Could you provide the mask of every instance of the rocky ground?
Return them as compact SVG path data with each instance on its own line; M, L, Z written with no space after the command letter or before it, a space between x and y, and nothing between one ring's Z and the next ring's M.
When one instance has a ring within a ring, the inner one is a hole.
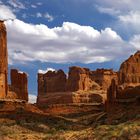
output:
M134 115L128 117L128 106L126 110L125 109L126 107L122 108L122 110L115 110L119 117L117 118L113 111L112 114L112 118L108 120L108 114L104 112L102 104L78 104L60 105L48 106L46 110L46 108L38 109L35 105L27 104L23 102L10 102L0 101L0 140L93 140L108 140L112 139L113 140L117 139L122 140L130 139L135 140L140 140L140 121L139 108L132 114L133 106L129 113ZM120 114L124 114L121 116Z

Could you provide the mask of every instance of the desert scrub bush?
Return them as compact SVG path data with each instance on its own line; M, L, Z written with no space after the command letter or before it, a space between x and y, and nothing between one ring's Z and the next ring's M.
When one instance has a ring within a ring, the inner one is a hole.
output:
M57 131L55 128L50 128L47 132L47 134L54 135L58 132Z
M23 114L24 112L24 108L22 107L18 107L20 108L17 108L16 112L17 116L19 114Z
M60 121L59 120L55 126L58 132L59 129L60 130L66 130L67 128L67 123L65 121L61 120Z
M136 119L140 119L140 114L137 114L136 117Z
M126 122L128 123L124 123L117 125L104 125L100 126L95 129L95 136L97 140L99 139L100 140L100 139L104 140L117 139L123 140L128 139L139 139L140 135L140 122Z
M19 125L23 126L26 122L23 118L23 120L18 119L17 121L16 119L16 124Z
M15 132L14 131L13 129L9 129L9 127L7 126L3 126L1 127L0 128L0 136L6 136L11 135Z
M121 138L130 139L135 137L135 139L139 138L140 136L140 124L135 122L136 123L131 123L133 122L129 123L124 124L124 125L120 131L119 135L117 135Z
M52 135L48 134L50 135L44 136L46 137L41 140L67 140L65 138L58 134L56 135Z

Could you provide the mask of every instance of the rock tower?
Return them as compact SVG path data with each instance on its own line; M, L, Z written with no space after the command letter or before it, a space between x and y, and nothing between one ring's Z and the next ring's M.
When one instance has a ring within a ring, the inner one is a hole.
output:
M7 35L6 28L3 21L0 21L0 98L5 98L7 94L8 90L8 82L7 78L8 70L8 61L7 46Z

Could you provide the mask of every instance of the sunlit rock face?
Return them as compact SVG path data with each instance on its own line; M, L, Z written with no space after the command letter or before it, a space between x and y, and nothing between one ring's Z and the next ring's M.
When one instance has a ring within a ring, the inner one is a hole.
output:
M139 97L140 99L140 51L138 51L133 55L132 55L126 60L122 63L118 72L118 81L117 83L114 79L112 82L110 87L109 87L107 95L108 95L108 99L107 97L108 102L114 102L112 101L123 99L125 103L125 100L132 101L136 102Z
M119 85L123 84L124 85L140 85L140 51L137 51L135 54L130 56L127 60L122 63L119 71Z
M100 86L103 90L107 90L111 84L112 79L115 79L117 82L118 78L118 73L113 71L112 69L97 69L96 71L92 71L92 76L91 76L93 81L94 81L100 85Z
M76 103L90 103L103 102L106 97L107 88L110 86L111 82L112 79L115 78L117 82L117 73L112 70L108 69L98 69L95 71L91 71L91 70L87 68L82 68L77 66L73 66L69 68L69 71L67 77L66 75L62 70L54 71L49 71L44 74L45 73L38 73L38 93L37 102L39 105L44 104L57 104Z
M25 73L19 72L19 71L15 69L11 70L11 85L8 86L8 61L7 44L7 35L6 28L3 21L0 21L0 99L19 99L28 101L28 88L27 84L28 84L27 78L27 74Z
M87 91L91 89L92 89L93 83L93 82L90 77L90 70L87 68L82 68L78 67L74 66L76 67L70 67L69 70L67 85L67 91L79 91L79 90L83 91Z
M7 35L6 28L3 21L0 21L0 98L5 98L7 94L8 86L7 80L8 68L8 63L7 59L8 61L7 48Z
M133 55L132 55L125 61L121 64L119 72L119 81L118 83L119 87L118 92L118 96L121 98L131 98L131 97L133 98L139 96L140 96L140 51L138 51Z

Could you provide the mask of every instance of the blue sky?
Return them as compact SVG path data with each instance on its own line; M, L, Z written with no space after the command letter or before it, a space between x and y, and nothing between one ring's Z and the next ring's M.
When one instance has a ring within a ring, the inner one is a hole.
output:
M27 0L0 0L0 19L14 19L13 21L9 20L5 22L7 28L8 36L9 68L16 68L28 73L29 85L29 93L37 95L37 74L38 70L47 70L47 68L52 68L57 70L61 68L67 73L69 66L76 65L92 69L101 68L111 68L118 70L121 62L140 48L140 1L138 0L119 0L115 1L109 0Z

